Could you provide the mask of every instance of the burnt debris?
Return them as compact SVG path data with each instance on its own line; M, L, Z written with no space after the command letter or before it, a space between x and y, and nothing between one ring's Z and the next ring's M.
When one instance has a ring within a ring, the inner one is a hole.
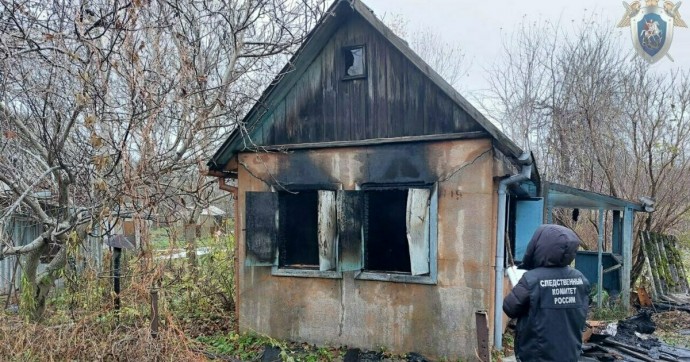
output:
M599 333L594 333L583 346L582 356L600 361L690 361L690 349L674 347L659 340L650 334L656 330L656 326L651 317L654 312L650 309L643 309L636 315L617 322L614 328L609 327Z

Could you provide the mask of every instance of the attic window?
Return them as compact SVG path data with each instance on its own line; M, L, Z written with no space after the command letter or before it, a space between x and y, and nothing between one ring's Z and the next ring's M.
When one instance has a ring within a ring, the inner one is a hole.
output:
M352 46L343 48L343 55L345 70L343 79L351 79L366 78L366 54L364 45L359 45L357 46Z

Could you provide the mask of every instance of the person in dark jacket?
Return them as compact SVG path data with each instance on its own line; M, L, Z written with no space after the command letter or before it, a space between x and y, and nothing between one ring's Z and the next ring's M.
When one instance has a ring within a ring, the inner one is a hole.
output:
M523 362L540 361L577 361L581 353L582 335L588 309L588 296L590 289L589 281L577 270L569 266L575 257L580 241L576 234L568 228L559 225L545 224L538 228L529 242L520 268L527 270L518 283L506 297L503 303L503 311L511 318L517 318L515 345L516 356Z

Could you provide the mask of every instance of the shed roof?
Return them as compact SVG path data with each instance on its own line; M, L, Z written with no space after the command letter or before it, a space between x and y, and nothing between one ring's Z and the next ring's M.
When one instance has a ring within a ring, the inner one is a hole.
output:
M497 149L513 160L520 156L523 152L514 142L505 135L416 54L411 50L406 42L397 36L376 17L371 10L358 0L336 0L318 24L309 34L296 53L270 85L263 93L259 100L248 113L242 121L244 128L240 127L235 128L224 143L217 151L208 163L210 171L224 171L225 166L237 152L253 149L246 143L247 130L251 135L252 130L259 128L263 119L261 115L276 104L280 97L298 81L303 72L313 61L335 32L349 16L358 15L382 36L448 97L454 103L468 114L485 132L473 136L492 138ZM376 142L404 142L432 140L444 135L444 139L461 138L467 138L469 134L448 134L440 135L389 138L382 141L378 138Z
M627 208L637 211L646 211L644 205L623 199L595 192L555 183L545 182L543 189L546 194L547 206L554 208L570 208L593 209L616 210L622 211Z

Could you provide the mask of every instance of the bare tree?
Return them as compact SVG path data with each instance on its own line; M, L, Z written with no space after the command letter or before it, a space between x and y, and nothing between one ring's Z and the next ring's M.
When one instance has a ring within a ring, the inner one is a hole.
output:
M276 65L297 47L324 12L323 1L260 0L203 2L168 0L97 1L61 0L48 3L36 0L10 1L0 0L0 126L3 136L0 142L0 185L6 190L7 208L3 209L1 223L20 210L29 215L43 228L39 237L27 245L20 245L3 234L0 255L27 255L23 265L30 284L36 289L35 319L42 315L46 297L69 256L67 244L82 242L88 233L105 233L112 220L125 215L139 220L156 217L192 219L214 199L213 182L205 178L205 159L239 120L277 70ZM38 257L50 244L60 249L45 271L37 274ZM144 236L141 247L144 257L148 251Z
M689 179L681 176L690 172L689 144L690 138L690 81L688 73L676 72L662 74L651 72L646 64L620 51L617 40L608 27L592 21L587 21L573 33L562 32L560 25L526 24L506 43L504 59L496 64L490 74L495 119L502 120L504 129L524 146L536 152L540 168L547 179L631 200L644 196L656 198L657 210L636 224L636 228L668 233L675 232L685 227L687 211L690 207Z
M470 66L467 61L461 45L458 43L445 41L439 33L430 28L411 28L409 21L399 14L394 14L389 17L383 19L387 26L398 36L407 41L409 46L418 54L445 80L451 85L457 89L461 89L463 85L461 82L462 78L467 76L467 73Z

